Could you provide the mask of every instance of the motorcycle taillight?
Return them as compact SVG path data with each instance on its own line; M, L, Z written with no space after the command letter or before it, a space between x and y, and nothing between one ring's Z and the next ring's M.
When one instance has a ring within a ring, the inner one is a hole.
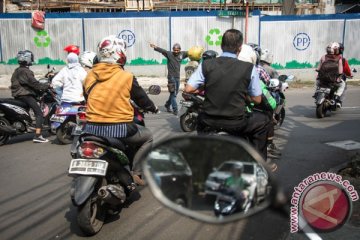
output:
M84 112L78 112L77 115L77 119L83 121L87 120L86 119L86 113Z
M99 158L102 156L106 153L106 150L104 148L97 145L92 142L84 142L79 146L78 151L81 157L86 158Z

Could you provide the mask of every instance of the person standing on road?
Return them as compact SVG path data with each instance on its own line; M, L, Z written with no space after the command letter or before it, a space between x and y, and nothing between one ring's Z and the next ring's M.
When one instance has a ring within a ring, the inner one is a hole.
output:
M49 84L43 84L36 80L33 72L29 68L34 61L34 56L32 52L28 50L19 51L17 55L17 59L20 66L15 70L11 78L11 90L12 96L16 99L20 100L29 106L34 112L36 120L35 131L35 137L33 138L33 142L38 143L45 143L49 141L48 139L44 138L41 134L43 122L44 120L42 111L36 100L37 91L41 90L45 90L49 88Z
M164 49L160 48L155 45L151 43L150 47L154 48L154 50L163 54L167 58L168 80L168 90L170 94L168 99L165 104L165 109L166 107L167 112L171 112L176 116L178 113L178 108L176 98L179 89L180 81L180 68L182 60L188 57L187 51L181 51L181 47L179 43L175 43L173 46L172 51L168 51ZM171 111L170 106L172 107L172 111Z
M197 131L200 133L205 133L213 131L225 131L232 135L240 137L247 137L252 145L261 153L265 160L267 157L267 140L269 133L269 125L271 122L267 115L258 111L250 113L246 112L246 107L249 102L253 102L256 104L261 104L262 94L259 76L254 64L238 60L237 58L241 50L243 41L243 35L239 30L233 29L229 29L223 34L221 46L223 52L221 56L217 58L207 60L201 63L198 68L190 78L185 88L185 92L192 93L204 85L205 89L205 98L203 106L203 111L199 114Z

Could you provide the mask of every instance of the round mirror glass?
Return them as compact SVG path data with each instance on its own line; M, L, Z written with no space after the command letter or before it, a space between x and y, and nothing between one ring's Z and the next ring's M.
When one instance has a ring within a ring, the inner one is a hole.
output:
M156 198L169 207L186 215L209 222L220 222L227 219L234 220L252 214L267 207L270 203L272 187L268 170L260 156L250 145L241 140L229 137L213 136L186 136L169 139L155 146L145 155L144 173L151 189Z

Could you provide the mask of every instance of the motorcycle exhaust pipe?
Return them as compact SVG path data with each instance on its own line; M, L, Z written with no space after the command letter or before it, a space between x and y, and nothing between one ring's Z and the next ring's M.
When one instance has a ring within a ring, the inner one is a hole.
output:
M98 191L98 195L102 200L111 205L118 205L124 203L126 199L126 195L122 187L117 186L113 185L107 185L109 186L104 186L99 189Z
M13 128L8 126L2 125L0 125L0 132L12 135L14 135L18 132L15 131L17 130Z

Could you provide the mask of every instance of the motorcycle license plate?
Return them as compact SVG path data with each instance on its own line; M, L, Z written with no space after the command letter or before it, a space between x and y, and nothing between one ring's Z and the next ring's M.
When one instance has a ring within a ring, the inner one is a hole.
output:
M83 131L85 125L77 125L73 128L72 135L80 135Z
M189 101L180 101L180 103L182 106L183 107L187 107L188 108L192 106L193 104L193 102Z
M50 119L51 122L58 122L63 123L65 121L66 117L67 116L60 116L52 115L52 117Z
M72 159L70 163L69 172L69 174L90 175L92 175L105 176L108 166L108 162L103 160L95 159Z

